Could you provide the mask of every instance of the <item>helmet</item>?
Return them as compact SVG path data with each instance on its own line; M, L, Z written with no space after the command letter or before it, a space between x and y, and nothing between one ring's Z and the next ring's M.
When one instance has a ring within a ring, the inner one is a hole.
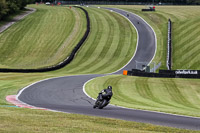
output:
M111 89L112 89L112 86L109 86L106 88Z

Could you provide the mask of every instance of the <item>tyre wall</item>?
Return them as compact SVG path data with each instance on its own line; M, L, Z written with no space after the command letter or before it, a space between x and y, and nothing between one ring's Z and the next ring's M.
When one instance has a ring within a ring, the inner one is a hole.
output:
M166 63L168 70L171 70L172 64L172 40L171 42L172 38L171 39L172 35L172 23L170 19L168 21L168 37L167 52L167 62Z

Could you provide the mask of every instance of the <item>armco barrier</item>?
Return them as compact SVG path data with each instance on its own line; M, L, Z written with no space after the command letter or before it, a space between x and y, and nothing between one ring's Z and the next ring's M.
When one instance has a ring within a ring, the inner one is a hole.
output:
M45 68L31 69L14 69L0 68L0 72L11 72L26 73L42 72L46 72L60 69L64 67L72 61L76 53L82 45L88 36L90 31L90 21L88 13L84 8L80 7L77 7L75 8L79 8L83 10L86 16L87 24L87 29L84 35L77 45L75 47L71 53L69 57L62 62L54 66L50 66Z
M148 77L152 77L167 78L200 78L200 70L159 70L159 73L150 73L143 71L135 69L131 69L133 70L127 72L127 75L134 76Z
M172 40L171 36L172 32L172 23L170 19L168 21L168 41L167 48L168 46L167 51L167 65L166 63L168 70L171 70L171 66L173 65L171 65L172 59L172 43L171 38Z

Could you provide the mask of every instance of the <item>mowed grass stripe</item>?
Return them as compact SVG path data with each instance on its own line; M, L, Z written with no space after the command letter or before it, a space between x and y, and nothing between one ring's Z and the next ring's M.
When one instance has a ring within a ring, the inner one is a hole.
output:
M99 73L112 72L117 70L127 63L133 55L136 46L136 42L137 38L135 30L131 24L121 16L115 13L106 10L91 8L86 8L86 9L89 13L91 21L91 31L89 35L89 36L81 49L78 53L74 61L67 66L66 66L65 70L69 73Z
M23 34L25 34L28 29L27 28L24 28L24 26L23 26L23 28L19 27L18 29L23 29L24 32L23 31L21 35L23 35L23 36L19 36L18 39L20 39L23 38L22 41L25 39L26 40L26 38L23 37L24 36ZM25 50L24 51L26 51L26 49L25 48L28 47L28 49L30 49L28 45L29 45L29 43L28 44L26 44L26 47L24 48ZM17 41L15 46L19 45L19 43ZM31 28L32 25L29 24ZM29 22L33 20L29 20ZM25 25L26 23L25 24L24 23L22 25ZM16 33L13 34L18 35ZM14 48L12 50L16 50ZM32 36L29 36L29 38ZM4 44L4 45L7 45L7 44ZM38 29L35 27L36 29ZM16 30L18 32L18 30ZM34 18L37 19L37 18ZM35 24L37 26L38 24L37 25ZM13 35L10 35L13 36ZM45 16L44 17L45 18ZM21 54L19 53L19 54ZM37 12L38 13L38 12ZM43 16L42 17L43 17ZM40 22L40 21L39 21ZM16 27L15 27L16 28ZM9 34L9 33L8 33ZM27 43L27 42L26 42ZM6 48L7 49L7 48ZM11 50L10 50L11 51ZM20 55L19 56L20 56Z
M112 45L114 45L118 44L116 48L115 46L115 49L111 47L110 50L109 52L108 50L107 58L108 60L98 68L94 71L97 71L101 72L105 66L106 65L110 66L106 72L107 73L111 71L117 70L118 69L124 66L130 59L133 55L134 51L136 47L136 40L137 38L133 31L134 31L133 27L128 21L124 21L118 14L112 14L113 16L119 24L117 25L124 25L124 28L122 28L114 26L115 31L115 35L113 39ZM113 54L109 54L112 52L113 52ZM128 29L132 29L133 30L128 30ZM110 56L110 60L109 58ZM111 61L112 59L112 63Z
M137 84L133 84L135 83L133 81L132 83L128 81L129 85L127 86L133 86L137 89L126 89L126 91L121 83L122 82L126 83L125 84L127 83L127 79L123 77L118 77L115 79L119 78L121 80L118 80L117 88L115 89L114 94L117 92L117 94L118 94L120 95L115 95L114 97L116 96L117 101L119 96L120 97L119 101L123 103L122 104L128 103L130 107L133 104L139 108L140 108L141 105L148 106L149 106L149 103L145 102L143 102L139 97L142 95L138 93L137 95L135 92L136 91L138 91L138 87L141 85ZM112 81L114 79L108 79L107 81L107 85L109 83L113 85L113 83L108 81ZM130 93L127 93L128 92ZM127 98L124 98L125 97Z
M102 30L102 34L101 38L100 38L98 43L96 44L97 46L93 53L94 54L90 56L92 57L86 60L88 61L85 61L83 67L78 70L78 71L83 72L81 71L85 71L85 73L88 73L88 70L91 71L97 66L98 68L98 63L102 61L105 57L105 53L107 53L110 46L111 46L110 41L112 41L112 37L113 33L111 30L112 29L109 24L109 21L112 21L106 14L105 12L100 12L99 14L100 16L98 21L100 21L102 27L98 27L100 28L104 28ZM94 43L93 45L95 45ZM98 34L97 35L98 37Z
M176 61L174 62L179 61L179 63L185 60L185 59L188 60L189 58L189 60L193 58L193 57L190 56L192 55L196 55L194 54L198 55L199 53L198 52L199 48L198 45L195 44L200 43L200 40L196 41L194 41L194 42L190 44L192 45L187 45L187 44L182 46L184 47L180 50L175 51L177 52L173 52L175 53L174 56L180 56L180 58L179 58L173 61ZM185 64L189 65L188 63ZM184 65L184 64L180 63L183 65Z
M96 44L98 43L102 35L102 29L103 28L99 28L99 26L101 27L102 25L98 19L97 21L98 15L96 14L90 14L91 28L91 32L89 34L89 38L87 38L87 43L85 43L77 55L77 56L75 59L70 65L68 72L73 71L76 69L77 65L80 67L88 60L91 58L93 53L97 46ZM98 27L93 26L95 25L96 23ZM85 47L86 44L89 47ZM80 54L82 56L78 56ZM98 33L98 37L97 35Z
M187 108L193 108L192 103L191 103L186 99L182 93L182 92L178 86L177 88L177 86L173 81L169 79L170 80L166 82L166 80L162 83L165 85L167 92L168 94L169 92L170 98L171 100L172 98L172 102L179 108L184 108L182 109Z
M79 65L77 66L79 67L74 67L70 70L68 72L72 73L79 72L83 72L83 70L88 69L88 67L96 64L92 64L92 62L93 62L100 57L101 52L106 44L107 39L109 36L109 27L108 23L105 18L104 15L104 14L97 12L96 13L94 9L94 13L93 16L89 17L91 18L91 30L90 34L83 47L88 44L90 44L91 47L86 47L90 49L87 50L87 52L82 52L82 48L80 51L80 54L84 56L80 56L78 52L77 58L82 58L75 61L73 61L70 65L76 64L75 66ZM92 11L88 10L90 16L91 13L93 13ZM93 31L94 29L96 34L93 33ZM77 61L80 60L81 60L81 62ZM96 19L93 19L94 18Z
M114 53L117 54L120 52L119 56L114 56L113 58L113 62L109 69L106 71L105 72L105 73L109 73L111 71L117 70L121 68L126 65L126 64L131 58L132 57L133 57L134 52L133 52L136 48L137 36L135 32L134 31L133 27L126 26L128 27L133 30L131 31L133 32L126 32L128 31L127 29L125 34L127 34L126 38L125 38L124 42L120 43L121 45L122 46L117 48L119 49ZM128 43L127 41L128 39Z
M106 20L107 21L109 26L110 26L109 29L109 37L108 37L104 47L99 56L99 59L94 61L93 64L97 64L91 69L87 69L90 70L85 72L87 72L91 71L91 73L100 72L98 71L104 70L104 69L106 65L110 66L108 65L113 65L112 62L113 64L113 57L115 56L114 54L116 50L117 52L117 47L119 46L120 32L120 30L118 22L113 16L113 14L107 13L109 14L105 14ZM112 60L111 64L110 63L111 59ZM122 32L121 34L123 34ZM110 17L111 16L113 17Z
M181 69L185 68L190 69L195 69L200 65L198 64L194 65L194 63L199 62L200 60L198 56L199 56L199 51L200 49L198 48L194 49L189 51L191 52L188 52L182 55L179 55L182 57L176 62L178 62L177 65L178 63L178 68L183 68Z
M200 67L198 63L196 63L200 61L199 56L200 56L199 52L200 48L198 44L200 43L200 36L199 38L200 29L196 27L199 27L200 25L200 21L199 23L200 18L196 18L193 20L191 20L187 22L186 21L183 23L189 23L185 28L183 31L174 29L175 33L180 33L176 36L174 36L174 40L173 61L173 67L179 69L197 69ZM178 24L174 25L177 26L177 25ZM192 25L190 24L193 23Z
M190 30L194 29L194 26L196 29L196 25L197 25L199 21L199 17L198 19L194 20L185 21L177 23L175 23L175 27L176 27L174 30L174 35L175 33L177 37L179 37L186 33L186 31L187 33L190 28Z
M186 53L188 49L189 51L191 49L195 46L199 46L195 44L198 44L199 40L198 36L197 38L196 35L195 36L196 33L195 33L194 35L193 33L193 35L188 38L188 40L183 41L185 42L181 41L183 43L177 42L176 49L178 50L176 51L177 53L181 52L182 53ZM197 35L200 31L199 30L195 32L198 32L197 33ZM189 44L191 45L188 45Z
M136 81L132 83L135 84L135 89L133 89L134 88L130 86L130 91L132 88L135 93L136 91L135 97L134 95L134 99L139 99L137 100L142 101L140 106L142 105L147 107L147 109L150 109L155 108L156 110L160 110L158 109L168 106L168 107L172 107L175 106L171 104L166 102L166 101L162 99L164 98L160 96L160 88L158 91L158 88L154 86L153 87L148 84L150 82L152 82L151 79L147 78L141 78L143 79L137 78L134 80ZM166 95L165 91L163 94L165 94ZM160 87L162 87L161 85ZM129 96L130 98L130 95Z
M177 34L177 38L180 38L179 43L178 41L177 43L179 44L184 43L182 42L188 41L186 40L192 37L197 33L194 32L198 31L198 28L196 28L200 26L199 23L200 25L199 21L198 24L196 21L196 23L192 25L187 25L190 27L186 29L188 30L177 30L175 34ZM185 36L185 38L182 38L181 37ZM187 28L185 27L184 27L185 29Z
M147 85L149 84L145 84L148 82L148 78L147 78L142 80L140 79L136 79L136 90L139 95L139 97L142 97L143 98L143 102L145 100L144 104L145 103L149 104L147 105L150 106L159 107L159 106L155 104L159 103L156 97L154 97L154 95L151 91L149 86Z
M199 113L200 105L200 93L199 84L200 86L199 80L177 79L168 79L152 78L138 77L115 75L110 76L102 77L97 78L86 84L86 92L92 97L96 98L98 93L102 88L106 88L108 85L112 85L114 94L111 103L117 105L123 106L131 108L140 109L151 110L171 113L194 116L200 116L200 111Z
M51 31L50 29L50 34L47 38L47 40L43 40L47 42L47 46L46 46L47 48L45 49L44 47L42 48L46 50L45 54L48 50L49 52L52 48L53 50L53 52L49 53L49 57L46 57L43 55L40 56L45 57L46 62L46 64L49 59L50 58L56 53L58 49L61 45L62 44L64 43L64 39L62 39L62 36L57 36L57 38L56 39L52 39L52 38L56 37L52 35L55 34L66 34L66 39L68 35L69 37L69 33L62 33L62 31L64 32L65 31L70 31L71 33L72 29L71 27L75 26L73 24L73 22L71 26L67 25L71 23L66 23L67 20L63 21L61 18L59 21L57 16L54 21L53 22L53 23L58 24L60 22L65 23L67 28L68 27L70 28L66 29L65 27L61 27L56 30L56 27L52 27L50 26L48 27L53 29ZM68 16L69 18L71 17L73 21L75 21L74 17L71 16L75 15L71 12L66 13L68 12L64 13L63 12L63 16ZM48 31L48 29L44 29L46 30L47 33ZM61 28L65 29L64 30L59 29ZM40 54L43 54L41 51ZM48 65L52 65L54 64L50 64ZM59 59L58 57L57 60ZM51 12L50 14L52 14ZM60 30L61 32L59 32ZM53 19L53 16L52 17Z
M53 7L42 5L39 6L34 5L30 6L38 9L35 13L28 16L23 20L11 27L6 31L0 35L1 39L0 45L1 49L0 54L1 55L0 59L2 66L7 66L11 68L37 68L44 67L57 64L65 59L71 52L73 48L83 35L86 29L86 22L84 13L79 9L71 9L64 7ZM65 41L72 32L75 25L76 18L83 23L75 27L81 31L76 31L77 35L71 36L74 40L66 43ZM56 52L62 47L65 42L65 49L58 53ZM58 58L50 59L57 53ZM75 13L80 12L82 13Z
M74 14L71 15L74 15L75 19L74 26L72 24L70 27L70 25L66 27L66 30L72 31L58 48L55 53L52 53L52 57L50 58L49 58L48 62L56 61L56 60L60 59L60 62L64 60L69 53L66 53L66 51L72 51L74 47L74 44L77 44L79 42L86 30L86 21L84 12L82 12L82 10L78 8L72 8L73 11L74 9ZM67 20L63 22L64 23L66 23ZM67 28L69 27L73 29L71 29Z

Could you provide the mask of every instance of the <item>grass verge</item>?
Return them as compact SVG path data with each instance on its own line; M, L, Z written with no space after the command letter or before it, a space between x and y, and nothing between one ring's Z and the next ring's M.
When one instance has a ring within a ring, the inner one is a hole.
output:
M78 115L74 114L70 114L55 112L36 110L27 109L13 108L2 108L0 107L1 112L0 113L0 122L1 120L0 127L0 132L31 132L29 133L38 132L46 132L50 133L61 132L75 133L79 132L84 133L88 132L103 133L116 133L125 132L129 133L138 132L136 133L163 132L190 133L194 133L197 131L191 131L187 130L177 129L166 127L156 126L149 124L139 123L113 119L96 117L90 116Z

